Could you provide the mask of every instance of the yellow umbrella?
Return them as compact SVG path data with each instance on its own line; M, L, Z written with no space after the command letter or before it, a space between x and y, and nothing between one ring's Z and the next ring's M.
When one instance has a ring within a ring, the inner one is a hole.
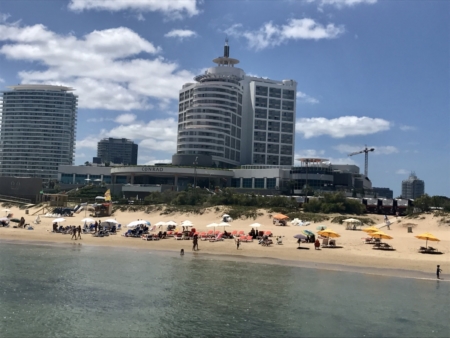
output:
M440 240L430 233L423 233L423 234L415 236L417 238L422 240L426 240L426 246L427 248L427 244L428 240L433 241L440 241Z
M376 232L372 232L368 233L368 235L375 238L384 239L392 239L394 238L382 232L378 231Z
M341 236L332 230L330 229L324 229L326 230L319 231L318 234L329 238L336 238Z
M371 226L369 227L361 230L368 233L373 232L378 232L379 230L379 229L373 226Z

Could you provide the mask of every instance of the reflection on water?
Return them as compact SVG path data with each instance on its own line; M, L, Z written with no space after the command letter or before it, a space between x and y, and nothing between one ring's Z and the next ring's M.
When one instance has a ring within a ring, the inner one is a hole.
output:
M0 337L64 337L68 336L123 337L230 336L263 337L267 336L288 337L412 336L449 337L448 309L449 283L394 278L284 266L257 264L250 262L230 262L160 253L106 248L34 246L3 244L0 248Z

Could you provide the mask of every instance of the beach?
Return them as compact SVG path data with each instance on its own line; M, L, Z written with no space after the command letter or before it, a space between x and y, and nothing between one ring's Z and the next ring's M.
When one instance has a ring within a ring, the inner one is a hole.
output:
M283 245L272 244L268 247L258 245L257 241L241 244L238 250L233 239L216 242L199 241L199 249L194 255L213 255L222 256L228 259L253 258L274 264L286 262L296 266L320 267L332 270L363 271L369 273L392 275L405 275L409 271L434 278L436 265L440 265L444 276L450 269L450 226L439 223L439 218L431 214L425 214L415 219L388 217L391 223L390 230L385 227L380 229L394 238L384 241L394 247L395 251L374 250L372 245L365 244L363 238L368 237L364 231L345 230L347 226L330 222L334 215L330 215L330 220L303 226L277 226L273 224L270 213L260 209L257 219L234 219L226 229L229 232L233 230L242 230L248 233L251 229L250 224L257 222L261 224L259 230L272 232L274 236L282 236ZM33 226L35 230L25 230L21 228L13 228L14 223L10 223L10 228L0 228L0 240L11 242L15 241L67 245L101 246L123 248L132 248L151 251L160 250L178 252L183 248L188 255L192 252L192 241L169 238L158 241L144 241L139 238L128 238L121 235L126 231L126 224L141 218L155 224L160 221L166 222L170 220L180 223L185 220L190 220L198 231L207 231L206 225L213 222L220 223L223 212L214 208L207 209L202 215L177 213L169 215L162 215L158 212L147 213L143 212L117 211L109 218L114 218L122 225L122 229L118 234L100 238L87 234L82 234L82 240L71 240L71 236L51 232L53 217L40 216L41 224L32 224L38 214L32 215L39 209L29 209L29 215L19 208L13 207L9 210L17 218L24 217ZM324 225L342 235L336 239L337 248L324 248L315 251L313 243L302 243L300 250L294 236L306 229L315 233L319 224ZM414 236L428 231L441 240L427 243L439 250L443 254L423 254L418 252L419 246L425 246L425 242L414 237ZM82 212L71 217L65 217L66 221L60 225L83 225L81 220L89 215ZM384 224L384 215L364 215L374 221L377 228ZM414 223L413 233L408 233L406 223Z

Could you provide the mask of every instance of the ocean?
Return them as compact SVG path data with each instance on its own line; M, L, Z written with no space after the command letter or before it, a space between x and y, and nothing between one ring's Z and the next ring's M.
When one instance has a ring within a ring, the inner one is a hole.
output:
M251 259L221 260L203 254L180 256L176 253L86 246L82 245L35 245L1 242L0 247L0 337L270 337L450 337L449 307L450 283L439 281L369 275L360 273L333 271L259 263Z

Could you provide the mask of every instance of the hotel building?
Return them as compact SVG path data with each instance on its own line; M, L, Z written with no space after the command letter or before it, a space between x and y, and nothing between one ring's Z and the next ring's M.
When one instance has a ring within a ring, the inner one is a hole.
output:
M194 78L196 82L184 84L179 94L179 109L177 151L172 160L172 164L187 166L197 165L229 168L241 165L273 165L292 166L294 160L296 93L297 82L290 80L278 81L248 76L242 69L235 67L240 61L229 56L230 49L227 42L224 48L224 55L213 60L217 66L208 69L205 73Z
M75 145L77 110L77 97L72 93L73 89L68 87L48 85L18 85L9 87L12 90L2 92L0 103L1 112L0 143L0 176L39 177L45 181L58 178L58 165L73 165Z

